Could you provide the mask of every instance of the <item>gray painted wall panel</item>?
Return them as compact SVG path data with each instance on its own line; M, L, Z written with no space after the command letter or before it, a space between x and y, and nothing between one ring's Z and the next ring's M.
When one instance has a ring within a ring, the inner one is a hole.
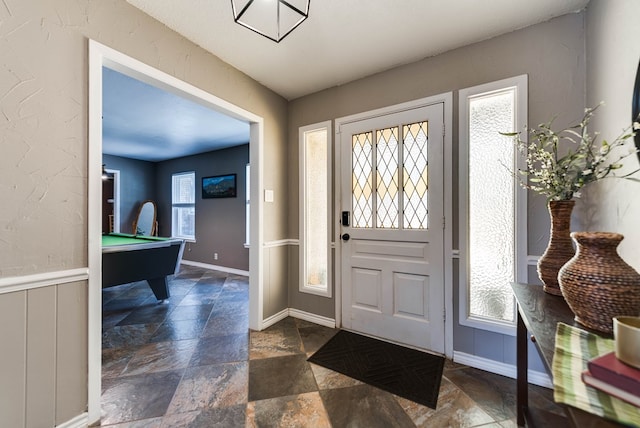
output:
M196 243L187 243L183 258L188 260L243 270L249 270L249 250L244 247L245 240L246 184L245 173L246 165L249 161L249 144L166 161L157 163L156 188L159 219L163 219L159 226L161 236L171 236L171 193L172 173L195 171L196 179L196 192L195 196L196 210ZM237 197L233 198L202 199L201 185L203 177L230 174L237 174ZM214 260L214 253L218 253L218 260Z
M27 291L22 291L0 295L0 341L3 345L0 357L0 409L0 426L15 427L21 427L25 425L26 393L26 378L27 360L26 356L27 344Z
M155 184L156 168L156 163L144 161L103 154L103 163L106 169L120 170L120 215L121 233L133 233L133 222L137 215L141 203L147 200L156 200L156 188ZM170 221L166 219L158 218L158 223Z
M56 300L56 286L27 290L28 307L27 316L27 332L38 332L27 336L27 367L26 406L29 410L26 415L26 427L34 427L55 426L55 402L49 398L56 396L56 366L57 362L56 353L57 330L56 325L57 307Z
M288 245L278 245L266 248L269 257L265 257L265 273L269 283L269 287L265 288L265 292L264 296L265 300L264 319L277 314L283 310L289 308L288 297L288 285L287 281L281 281L280 278L286 278L289 270L288 253Z
M56 351L56 392L55 396L56 424L60 424L87 410L87 404L88 360L87 361L88 332L87 321L88 317L87 306L87 282L80 281L61 285L57 287L57 317L56 332L57 340Z

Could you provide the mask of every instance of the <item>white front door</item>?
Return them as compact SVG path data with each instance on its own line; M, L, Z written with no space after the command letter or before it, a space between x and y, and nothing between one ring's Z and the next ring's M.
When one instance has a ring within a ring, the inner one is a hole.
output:
M427 106L343 124L340 128L341 172L341 238L342 325L345 329L444 354L444 284L443 129L443 103Z

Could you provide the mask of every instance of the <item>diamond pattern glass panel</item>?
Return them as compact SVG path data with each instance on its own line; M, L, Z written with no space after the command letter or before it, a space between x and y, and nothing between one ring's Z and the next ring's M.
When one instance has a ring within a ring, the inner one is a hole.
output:
M403 126L403 134L404 140L403 144L404 152L403 172L404 176L403 182L404 186L403 219L403 225L404 229L426 229L428 225L428 211L427 207L428 187L428 157L427 153L428 135L428 122L424 121Z
M352 135L352 166L353 170L352 177L352 228L373 228L373 151L372 132L365 132Z
M513 130L515 107L515 93L511 90L469 100L469 239L470 277L470 315L510 321L514 319L514 301L510 285L515 279L515 206L514 189L516 185L514 176L505 165L515 171L514 145L505 137L501 136L498 132L509 132Z
M397 229L399 226L399 205L398 148L398 139L399 127L392 127L376 131L377 155L377 214L376 218L377 224L377 228L390 229Z

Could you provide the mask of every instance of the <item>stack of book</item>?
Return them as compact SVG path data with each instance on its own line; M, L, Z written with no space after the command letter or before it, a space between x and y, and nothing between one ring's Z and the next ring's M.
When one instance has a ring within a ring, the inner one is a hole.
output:
M612 352L593 359L588 362L588 369L582 373L582 379L585 384L625 401L635 406L640 407L640 370L626 364L618 360L614 352Z

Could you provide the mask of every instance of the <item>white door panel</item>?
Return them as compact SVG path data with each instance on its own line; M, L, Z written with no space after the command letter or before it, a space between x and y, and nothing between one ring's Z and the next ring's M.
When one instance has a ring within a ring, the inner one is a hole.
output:
M341 232L350 236L350 240L342 240L342 323L345 328L392 341L437 352L444 353L443 193L443 104L429 106L345 124L340 130L341 170L341 210L350 212L350 225L340 225Z

